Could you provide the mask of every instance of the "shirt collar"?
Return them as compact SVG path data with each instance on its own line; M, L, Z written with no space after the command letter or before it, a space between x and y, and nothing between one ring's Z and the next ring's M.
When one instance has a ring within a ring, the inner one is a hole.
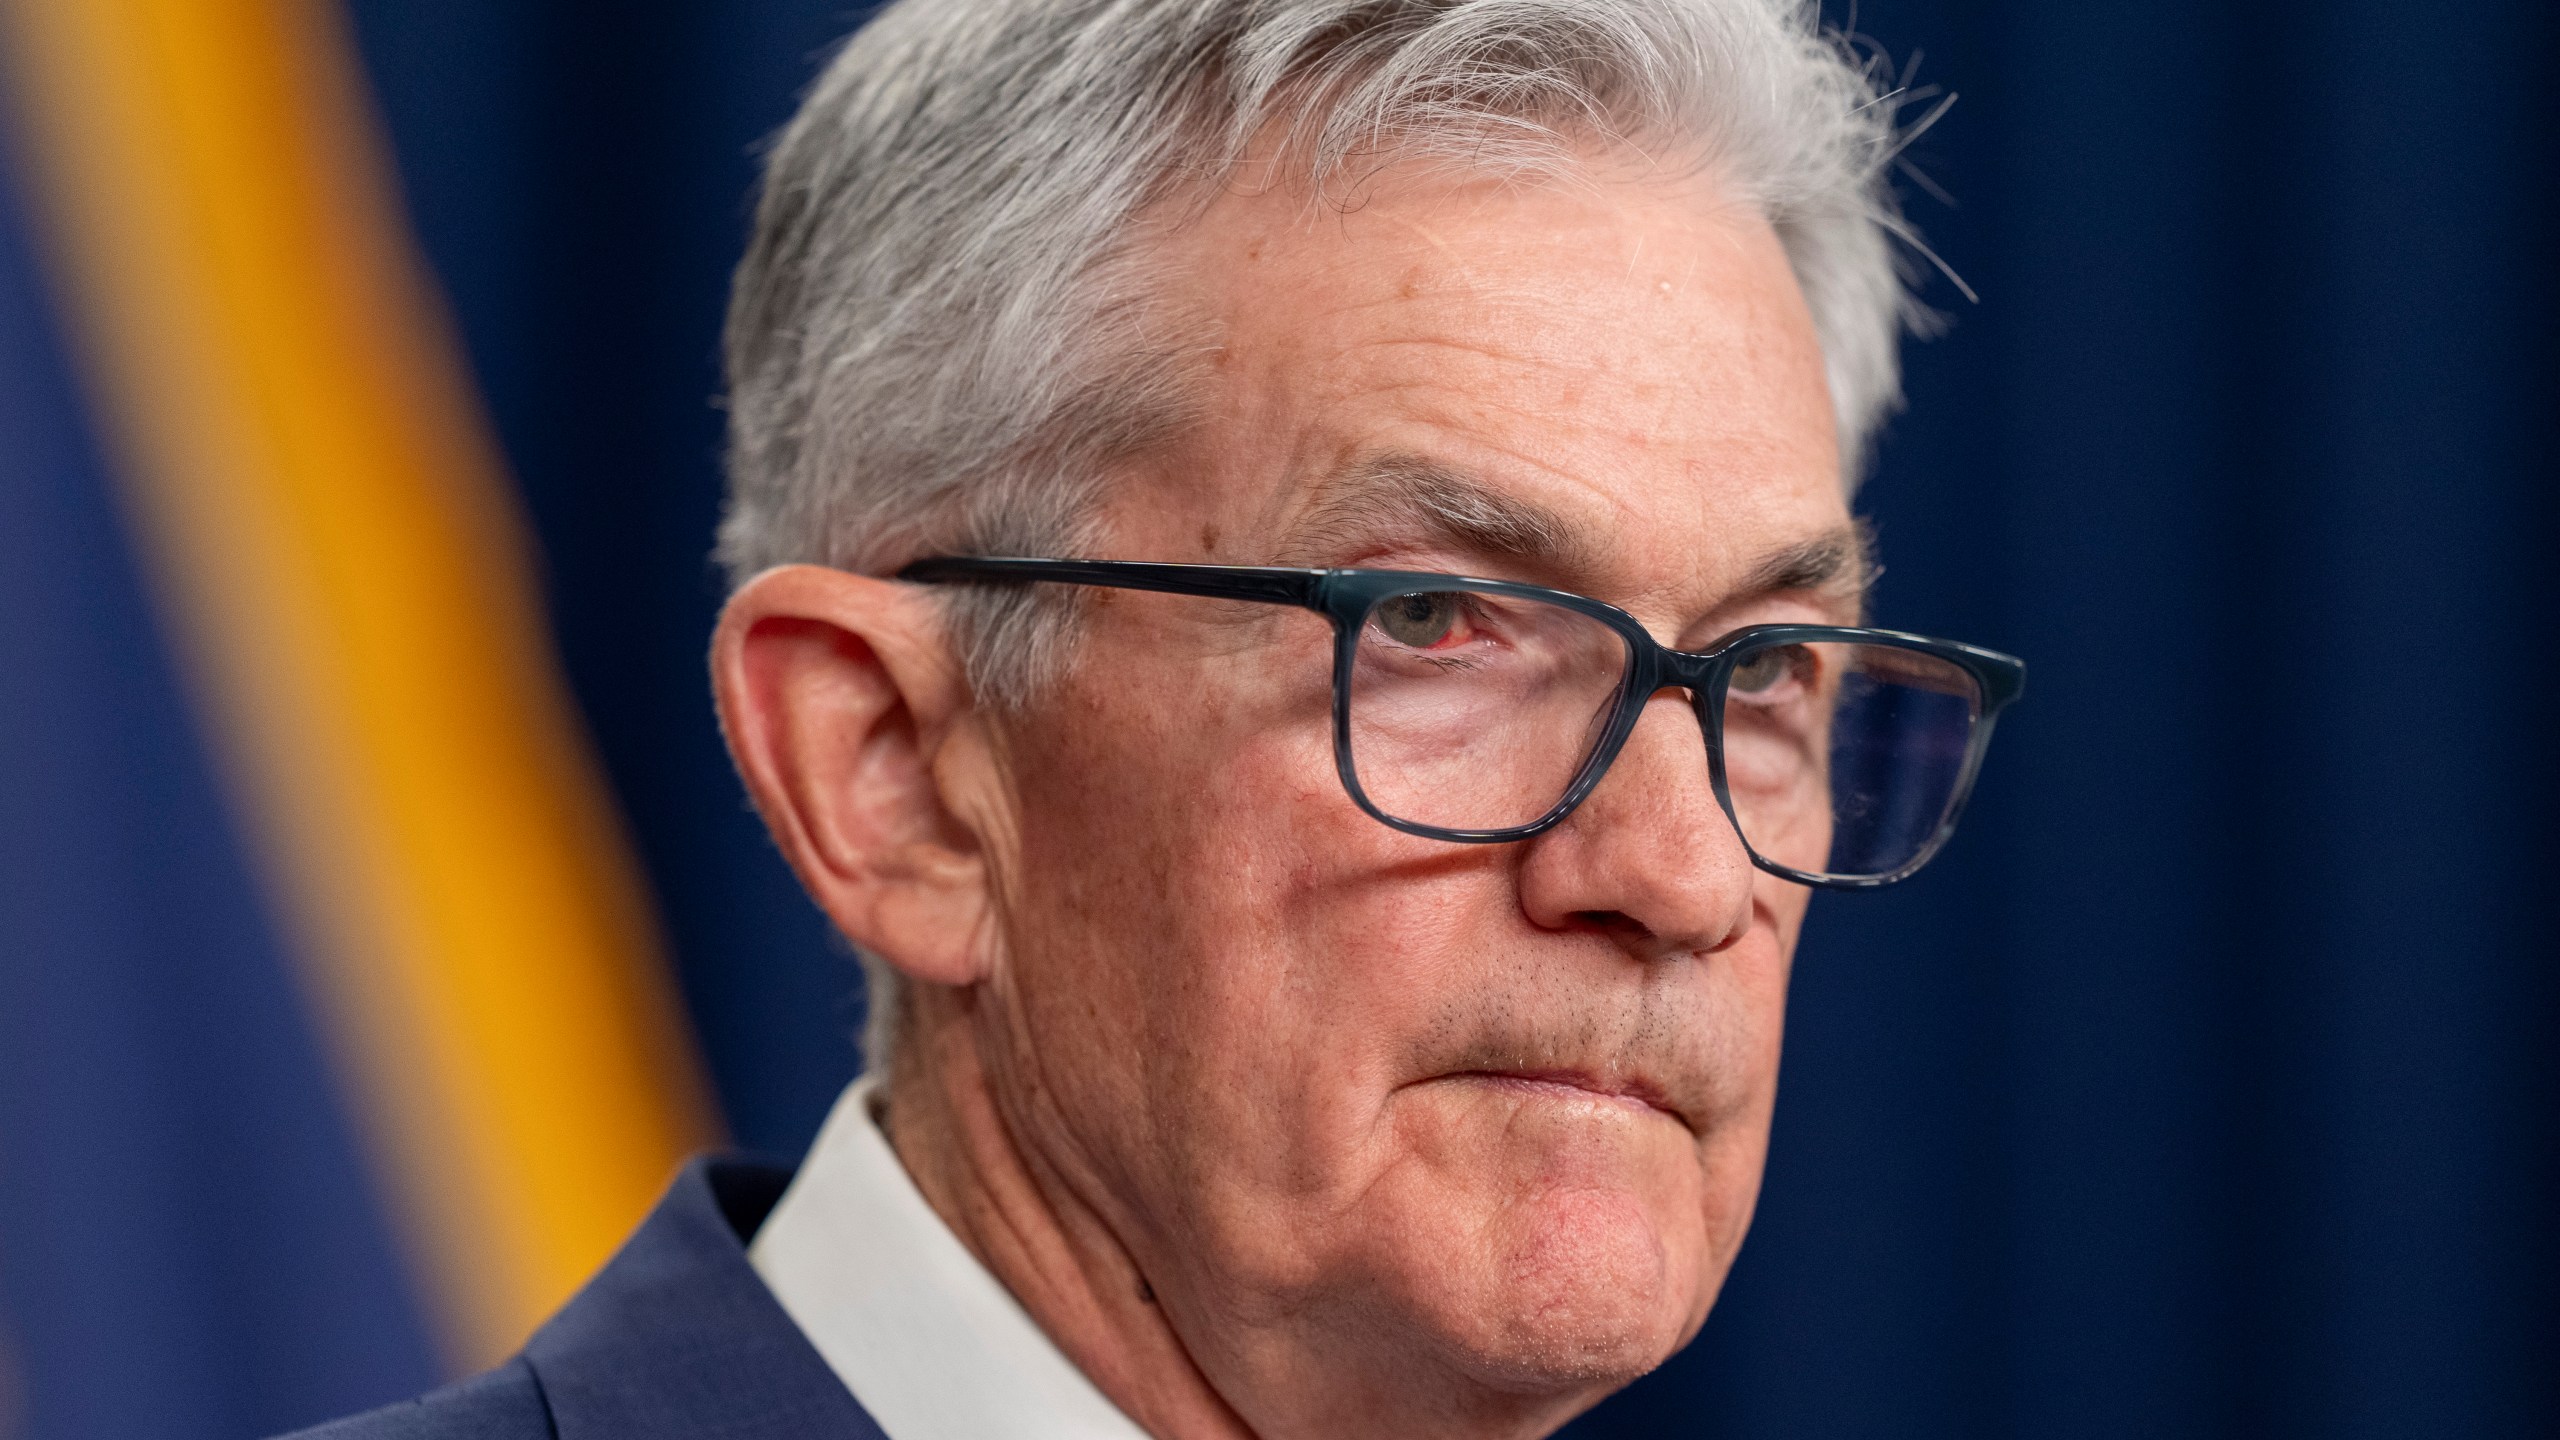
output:
M798 1174L749 1247L750 1263L827 1364L892 1440L1143 1440L1146 1435L1075 1367L997 1279L964 1247L917 1190L873 1116L876 1085L866 1076L840 1097Z

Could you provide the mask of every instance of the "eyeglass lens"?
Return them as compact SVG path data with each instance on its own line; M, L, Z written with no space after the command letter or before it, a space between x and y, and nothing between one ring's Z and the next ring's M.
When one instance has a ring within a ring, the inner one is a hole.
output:
M1544 601L1480 592L1420 591L1387 597L1373 606L1356 642L1348 699L1351 770L1376 808L1406 823L1453 831L1505 830L1536 824L1560 804L1606 734L1633 655L1626 637L1598 618ZM1940 656L1885 643L1814 642L1766 645L1735 657L1721 714L1726 789L1743 839L1763 859L1808 874L1865 879L1895 874L1920 857L1938 834L1956 797L1982 706L1972 673Z

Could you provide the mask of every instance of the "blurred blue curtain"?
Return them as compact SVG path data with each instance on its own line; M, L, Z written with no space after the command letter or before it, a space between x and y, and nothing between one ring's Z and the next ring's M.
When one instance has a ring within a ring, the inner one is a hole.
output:
M441 1378L422 1312L324 1061L319 1036L153 611L38 254L24 174L0 145L0 1440L129 1440L259 1436L373 1404Z
M2513 1436L2560 1429L2559 946L2544 936L2555 859L2554 668L2541 655L2554 606L2555 201L2550 7L2509 0L2456 10L2392 0L1868 0L1849 21L1963 101L1915 150L1914 215L1983 303L1932 287L1954 329L1912 351L1912 397L1866 494L1885 536L1884 620L2013 649L2036 667L1958 846L1916 886L1821 902L1803 954L1770 1179L1755 1234L1699 1344L1577 1427L1582 1436ZM710 723L699 659L720 588L705 558L717 502L716 321L745 224L753 142L781 122L827 44L860 16L835 0L353 0L419 228L448 286L547 548L551 597L572 677L644 845L735 1134L764 1149L796 1150L855 1063L856 978L744 809ZM94 500L11 481L0 537L15 603L65 604L94 585L28 535L71 535L90 566L123 566ZM148 1080L148 1041L17 1036L0 1015L0 1065ZM66 617L133 646L132 694L78 701L133 724L173 706L139 612ZM380 1240L319 1221L337 1296L401 1311ZM246 1368L329 1363L350 1390L401 1388L419 1366L414 1337L349 1357L242 1357ZM184 767L167 777L57 770L49 784L153 787L136 805L203 806ZM17 703L10 732L67 747L84 721ZM176 856L171 881L240 890L224 859ZM242 1024L298 1025L281 997L241 989ZM236 945L266 946L246 898ZM181 1433L143 1421L78 1434ZM65 435L59 475L92 464Z

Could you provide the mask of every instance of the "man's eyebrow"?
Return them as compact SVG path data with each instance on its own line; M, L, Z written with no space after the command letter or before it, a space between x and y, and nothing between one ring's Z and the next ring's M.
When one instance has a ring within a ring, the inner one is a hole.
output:
M1388 453L1361 460L1322 483L1316 503L1293 526L1281 563L1326 564L1364 542L1416 534L1470 554L1516 561L1566 576L1592 573L1598 566L1593 538L1547 509L1507 493L1454 466L1406 453ZM1862 519L1764 555L1728 595L1738 598L1793 592L1824 592L1862 601L1877 574L1872 527Z
M1801 591L1833 592L1863 597L1878 573L1872 527L1862 519L1825 534L1779 549L1763 557L1735 589L1737 597Z
M1504 492L1455 467L1413 455L1390 453L1361 460L1323 483L1317 501L1293 527L1287 550L1302 558L1332 554L1366 540L1415 531L1465 552L1525 562L1552 571L1582 571L1593 557L1589 539L1548 509Z

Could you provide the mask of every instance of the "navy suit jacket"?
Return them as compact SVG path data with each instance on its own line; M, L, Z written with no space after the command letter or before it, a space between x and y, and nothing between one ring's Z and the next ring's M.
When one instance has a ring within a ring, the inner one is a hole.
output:
M887 1440L789 1317L747 1261L745 1246L791 1179L787 1169L698 1159L685 1169L647 1220L599 1274L530 1340L520 1354L496 1370L408 1402L301 1433L297 1440L736 1440Z

